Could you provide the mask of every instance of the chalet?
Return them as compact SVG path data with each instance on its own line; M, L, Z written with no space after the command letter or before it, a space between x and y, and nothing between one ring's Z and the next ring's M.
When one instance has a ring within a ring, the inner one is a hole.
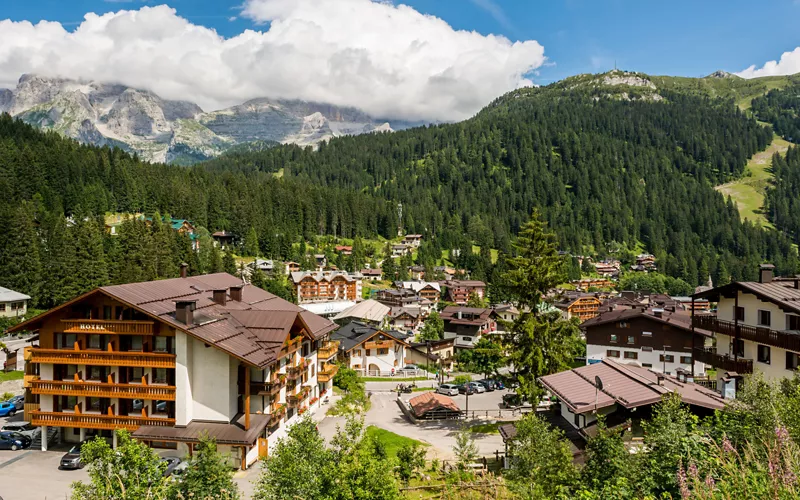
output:
M645 271L657 271L656 260L654 256L650 254L641 254L636 257L636 263L630 267L632 270Z
M232 246L235 242L235 238L233 234L224 230L212 233L212 238L216 244L221 248L227 248Z
M615 260L608 260L610 261L598 262L594 264L596 272L602 276L609 277L615 277L619 275L621 263Z
M423 314L420 308L392 307L388 320L391 328L401 331L408 332L416 331L423 319Z
M352 246L351 246L340 245L335 247L335 252L347 256L352 255Z
M411 247L418 248L421 244L422 239L422 235L418 234L408 234L403 238L403 242L406 246Z
M402 243L400 244L395 244L391 246L392 252L392 257L402 257L412 252L412 247Z
M473 308L461 306L449 306L444 308L440 314L444 324L444 339L455 339L455 348L473 348L482 335L495 332L497 328L496 322L492 317L492 310L487 308Z
M455 354L455 339L442 339L438 340L421 342L412 342L406 352L406 363L420 365L433 364L445 370L449 371L453 369Z
M275 267L274 261L270 259L266 260L257 258L248 266L253 270L257 269L263 272L267 273L271 273L274 271Z
M571 282L580 290L587 291L591 288L609 288L613 286L612 281L606 278L585 278Z
M698 299L692 300L692 298L687 296L675 296L670 298L675 301L684 310L690 311L693 310L700 313L708 313L711 309L711 303L706 299Z
M800 366L800 278L773 278L773 265L765 264L760 267L759 280L755 282L734 282L692 295L694 300L704 299L717 303L717 315L693 313L692 318L693 327L712 331L716 339L716 349L695 349L695 357L717 369L717 379L725 395L734 397L741 374L761 372L766 380L774 381L792 376Z
M425 267L420 265L413 265L408 268L409 275L410 275L412 280L422 280L425 275Z
M291 261L287 261L286 263L285 261L285 273L290 276L294 273L296 272L300 272L300 264L296 262Z
M383 331L379 327L356 321L354 321L341 328L331 335L332 339L340 342L340 351L339 358L345 365L366 375L376 376L389 375L405 367L405 360L408 335L395 331Z
M433 303L429 300L419 296L413 290L401 288L402 289L385 289L377 290L374 295L375 300L392 307L415 308L421 310L425 316L432 310Z
M569 294L553 305L561 310L563 315L567 320L577 316L581 322L582 322L597 316L602 301L594 294Z
M466 305L471 295L474 294L483 299L485 295L486 284L482 281L474 280L448 280L442 283L447 291L446 300L459 305Z
M439 273L443 274L447 278L445 279L450 279L454 278L458 271L454 268L446 266L436 266L433 271L438 274Z
M292 272L290 278L296 289L298 304L314 302L339 301L347 301L356 302L360 300L362 288L360 280L346 273L332 272Z
M0 318L15 318L24 316L27 312L28 301L30 301L31 297L27 295L4 287L0 287Z
M313 256L316 264L317 269L321 271L326 268L328 264L327 257L323 254L316 254Z
M373 281L380 281L382 278L382 270L379 268L367 268L360 271L362 275L364 280Z
M441 291L441 285L437 282L413 281L399 281L394 283L396 289L400 289L411 290L418 296L429 301L435 305L439 302Z
M38 331L38 346L25 348L25 418L42 431L42 436L50 435L49 429L57 429L61 440L75 444L91 436L108 436L116 447L115 429L129 429L135 438L158 447L174 448L181 456L189 453L204 433L216 437L220 450L243 469L263 458L303 412L317 410L320 396L329 389L337 367L326 362L337 355L338 345L327 340L335 325L267 292L224 273L187 277L184 265L181 278L99 287L12 328L11 331ZM45 437L40 444L45 451L50 443Z
M601 311L599 315L582 323L581 328L585 333L587 348L587 364L597 363L606 358L621 360L626 363L635 363L658 372L675 375L680 369L697 376L705 375L705 365L702 361L694 359L693 352L695 348L702 349L710 342L711 336L710 332L700 329L693 329L689 312L677 310L673 307L668 309L636 307L632 308L608 309Z
M561 416L585 436L594 434L598 414L606 416L607 425L624 422L629 419L640 420L650 417L653 405L661 401L666 394L677 393L693 412L701 416L710 415L716 410L724 409L726 403L720 395L711 390L682 378L678 378L635 365L621 363L615 360L604 359L600 362L538 378L541 385L557 397L561 403Z

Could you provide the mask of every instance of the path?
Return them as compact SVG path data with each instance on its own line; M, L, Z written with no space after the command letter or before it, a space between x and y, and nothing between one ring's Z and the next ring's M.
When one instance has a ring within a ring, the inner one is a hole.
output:
M784 154L791 144L776 135L766 150L753 155L748 162L746 169L751 175L716 187L715 189L726 196L730 195L737 204L741 218L750 220L764 227L772 227L763 213L764 197L765 191L773 176L771 169L772 156L776 153Z

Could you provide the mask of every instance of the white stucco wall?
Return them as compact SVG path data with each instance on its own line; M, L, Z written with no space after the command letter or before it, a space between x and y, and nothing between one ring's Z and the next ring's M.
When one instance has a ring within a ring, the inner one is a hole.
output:
M231 413L231 399L230 392L236 389L236 380L231 380L231 366L230 357L225 353L213 347L205 347L204 343L190 338L189 343L191 347L193 362L190 368L190 372L193 397L192 419L197 420L222 421L229 422L235 414L235 399L234 402L234 411Z
M562 402L561 405L561 416L577 429L584 428L597 420L597 416L593 412L589 412L580 414L580 426L575 426L575 414L570 411L566 404ZM608 407L600 408L598 412L602 415L608 415L616 411L616 404Z
M642 366L645 364L651 364L648 368L656 372L663 372L665 363L659 360L664 351L644 351L639 348L626 348L622 345L608 346L592 344L587 344L587 364L589 364L589 360L600 360L607 357L607 349L616 350L620 351L620 358L610 358L621 363L636 363ZM670 363L666 363L666 372L675 376L677 368L682 368L691 371L691 363L680 363L680 356L690 356L690 353L668 350L665 354L674 356L674 362ZM699 361L694 363L695 367L695 375L703 375L706 369L706 365ZM635 360L625 358L625 352L636 352L639 358Z
M405 345L397 346L390 348L388 354L377 356L377 349L370 349L370 356L365 356L366 351L362 346L361 350L361 356L350 356L350 368L360 364L362 369L368 369L371 364L376 365L380 371L384 371L399 370L404 366L405 356ZM395 367L395 360L398 362Z
M758 326L758 310L766 310L771 312L771 323L769 327L774 330L784 330L786 327L786 312L773 303L762 301L752 294L739 293L739 307L743 307L745 311L745 317L742 324L753 326ZM718 310L717 317L722 320L730 321L734 321L734 312L735 302L733 298L724 298L723 296L718 304Z
M176 384L176 425L180 426L184 426L193 420L193 392L190 368L193 366L193 352L191 342L191 338L181 331L176 331L175 340L176 364L175 374Z

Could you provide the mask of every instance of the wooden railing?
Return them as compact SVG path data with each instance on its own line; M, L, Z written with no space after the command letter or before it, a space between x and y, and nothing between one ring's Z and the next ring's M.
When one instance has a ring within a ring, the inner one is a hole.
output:
M753 373L753 360L741 358L735 359L728 355L723 355L717 354L715 348L695 348L693 351L694 360L702 362L729 372L736 372L740 374L748 374Z
M338 371L339 366L335 364L325 364L318 372L317 377L319 382L327 382L331 381Z
M792 332L786 331L773 330L768 328L751 326L740 323L738 325L739 333L738 338L748 340L754 342L773 346L798 352L800 349L800 335ZM710 315L696 315L693 319L693 323L695 327L708 330L733 337L737 337L736 332L737 325L732 321L722 320Z
M32 382L40 379L40 376L31 374L31 375L26 374L23 378L23 387L26 388L30 387Z
M99 383L87 382L62 381L37 380L30 383L32 394L53 395L80 396L111 398L166 400L175 401L176 388L172 386L128 384Z
M290 379L295 379L302 375L306 371L308 364L304 358L302 361L293 366L289 366L287 369L287 377Z
M326 360L336 355L337 354L340 342L338 341L328 341L321 346L318 351L318 359L322 360Z
M175 354L113 351L97 351L62 349L54 349L32 348L30 363L75 364L80 364L98 366L120 366L166 368L175 368Z
M284 346L282 348L279 354L279 357L283 357L292 354L298 350L302 345L303 338L299 336L291 340Z
M307 398L310 393L310 387L304 387L299 393L295 394L289 395L288 400L288 406L294 408L299 407L302 403Z
M49 426L111 430L119 429L134 430L143 425L171 427L175 425L175 419L137 416L124 416L97 414L53 412L33 411L31 423L36 426L48 425Z
M82 319L66 319L62 321L65 333L113 334L153 335L154 331L154 321L134 321L112 320Z
M376 341L369 341L364 343L365 350L366 349L394 348L394 341L390 340L378 340Z

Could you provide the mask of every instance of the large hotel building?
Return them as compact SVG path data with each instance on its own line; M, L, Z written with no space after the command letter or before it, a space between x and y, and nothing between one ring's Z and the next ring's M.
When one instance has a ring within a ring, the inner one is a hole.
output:
M42 450L47 448L49 439L75 443L97 434L115 441L114 429L129 429L135 437L157 447L175 448L180 453L189 453L202 435L212 436L234 465L245 468L267 454L298 416L319 407L320 399L330 387L337 367L330 362L336 356L339 344L328 339L337 325L226 273L186 277L184 268L181 278L103 287L93 290L11 329L38 331L38 344L25 349L25 418L42 429Z

